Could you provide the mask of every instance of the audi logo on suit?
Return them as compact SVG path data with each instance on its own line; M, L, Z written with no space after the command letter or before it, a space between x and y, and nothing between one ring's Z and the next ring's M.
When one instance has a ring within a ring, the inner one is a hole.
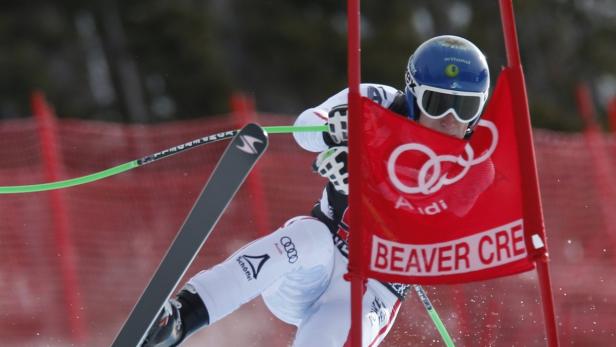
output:
M281 246L282 245L283 246L287 255L289 263L293 264L293 263L297 262L298 258L298 254L294 244L290 237L284 236L280 239Z

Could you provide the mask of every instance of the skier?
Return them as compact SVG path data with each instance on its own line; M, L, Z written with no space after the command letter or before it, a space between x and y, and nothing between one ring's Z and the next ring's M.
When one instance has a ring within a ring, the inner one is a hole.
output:
M350 283L342 277L346 273L348 249L347 243L348 227L346 216L348 195L347 148L347 90L343 90L320 105L302 112L296 120L295 125L328 125L328 133L294 133L294 138L303 149L319 153L313 165L314 170L329 180L320 199L313 208L311 215L292 218L276 231L246 245L223 262L192 277L178 294L167 302L147 335L144 346L168 347L178 345L197 329L214 323L260 294L273 314L283 321L298 326L293 345L297 347L316 346L342 347L346 343L350 326ZM405 75L406 85L403 93L389 86L377 84L361 84L360 93L381 105L424 126L457 138L468 138L477 124L487 99L490 81L488 65L484 56L476 46L464 38L453 36L439 36L428 40L419 46L409 59ZM409 286L395 283L384 283L369 278L363 298L362 340L364 346L378 346L390 330Z

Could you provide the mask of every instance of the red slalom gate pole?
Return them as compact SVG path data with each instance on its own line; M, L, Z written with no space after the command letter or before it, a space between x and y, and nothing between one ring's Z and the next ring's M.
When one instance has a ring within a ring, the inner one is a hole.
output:
M362 341L362 299L366 280L362 273L362 267L361 246L364 242L361 227L361 215L358 213L359 209L360 165L361 158L358 154L362 139L360 122L355 120L359 119L361 110L361 103L359 86L361 77L360 48L360 0L347 0L348 46L348 75L349 91L348 95L349 115L349 153L348 157L349 173L349 209L350 217L349 250L349 258L347 278L351 280L351 325L349 335L352 347L362 347Z
M596 111L593 103L591 89L587 83L579 83L576 89L576 99L579 112L585 124L585 128L584 135L590 156L595 180L601 194L599 194L600 204L600 210L604 225L606 226L605 231L608 241L611 243L612 247L616 247L616 217L613 213L613 207L616 203L616 186L611 179L614 177L609 154L606 149L607 145L604 140L601 129L596 119Z
M526 88L519 50L513 9L512 0L499 0L500 13L507 55L508 67L512 69L511 90L516 115L516 133L522 167L521 177L523 186L527 188L522 191L524 204L524 227L532 231L534 235L545 235L545 231L541 201L532 135L532 130ZM550 347L558 347L558 337L555 319L555 312L548 263L547 245L544 245L544 253L536 255L535 263L540 284L541 294L547 339Z
M616 134L616 96L612 98L608 104L607 111L608 115L609 125L611 133L612 133Z
M267 235L270 231L269 218L269 206L267 202L265 190L263 182L263 176L259 165L256 166L248 177L246 182L249 193L256 203L250 204L253 215L255 219L255 223L258 230L258 234L261 236ZM234 93L231 97L230 102L234 121L239 129L250 122L256 121L256 113L254 99L242 93Z
M589 87L587 83L582 82L577 85L576 90L576 98L578 109L586 128L586 130L594 132L599 132L600 130L596 120L596 112L593 103L592 98L592 94Z
M84 312L80 310L81 306L75 256L70 233L70 226L64 193L60 190L53 190L48 193L53 225L55 246L58 256L59 265L63 288L63 293L69 329L72 340L78 344L82 344L86 338L86 331L84 325ZM34 92L31 97L32 109L37 125L41 148L41 154L46 178L50 183L61 179L61 162L59 153L55 117L53 111L46 101L43 92Z

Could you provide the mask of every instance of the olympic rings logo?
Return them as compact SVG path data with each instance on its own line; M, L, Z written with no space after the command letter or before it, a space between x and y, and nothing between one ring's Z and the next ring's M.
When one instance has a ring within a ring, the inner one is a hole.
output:
M498 130L493 122L481 119L478 125L485 127L491 132L492 138L492 142L488 150L479 157L475 158L474 150L468 142L464 149L464 154L456 156L452 155L438 155L430 148L422 144L416 143L410 143L404 144L396 148L391 154L388 160L387 169L389 177L393 185L400 191L404 193L413 194L421 193L426 195L431 194L441 189L443 186L452 184L458 181L464 177L472 166L480 163L488 159L493 153L496 148L498 141ZM402 182L398 177L395 171L396 163L400 155L408 151L419 151L430 158L422 165L419 171L417 179L417 186L410 186ZM447 173L443 174L441 165L446 162L452 162L464 168L454 177L449 177Z
M289 263L293 264L293 263L297 262L298 258L298 254L294 244L290 238L286 236L283 236L280 240L281 245L283 246L287 255Z

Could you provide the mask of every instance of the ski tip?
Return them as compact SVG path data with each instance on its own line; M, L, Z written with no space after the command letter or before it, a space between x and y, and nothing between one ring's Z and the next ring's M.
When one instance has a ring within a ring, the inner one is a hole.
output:
M263 137L267 138L268 134L266 130L258 124L256 123L248 123L239 131L242 132L249 132L255 134L262 134Z
M236 136L236 138L239 143L236 147L242 151L251 154L260 154L267 148L268 144L268 135L264 128L255 123L249 123L242 128Z

